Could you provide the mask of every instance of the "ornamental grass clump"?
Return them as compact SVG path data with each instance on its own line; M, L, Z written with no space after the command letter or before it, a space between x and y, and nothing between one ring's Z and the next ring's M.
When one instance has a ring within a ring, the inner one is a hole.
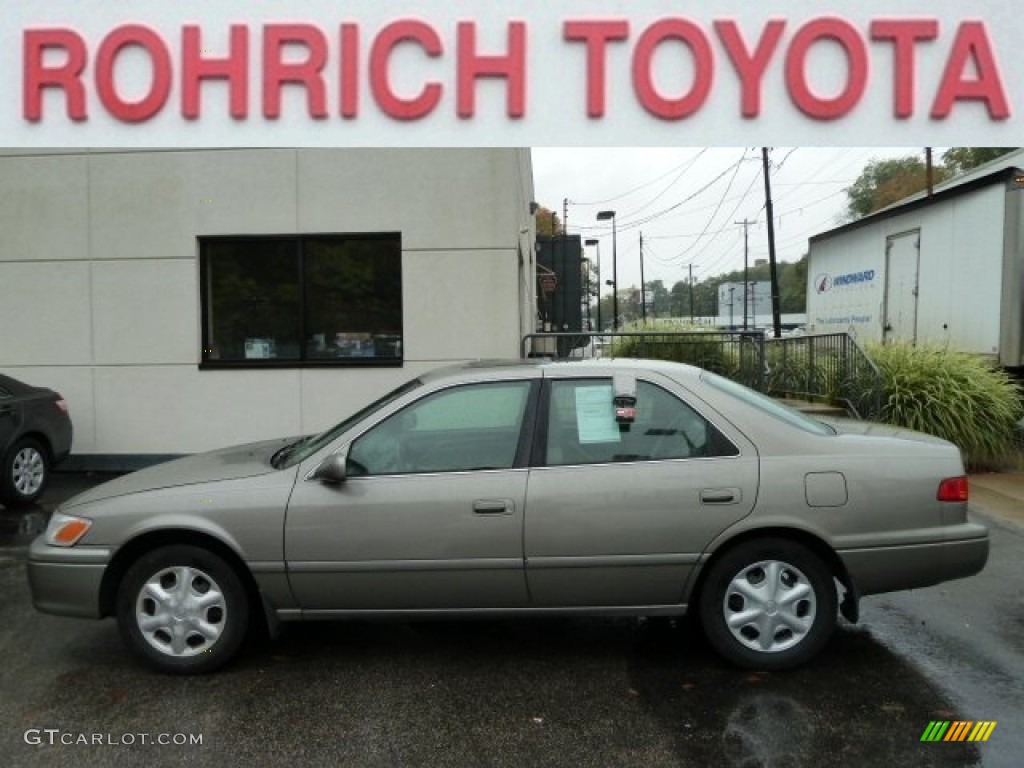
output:
M1006 373L977 356L941 348L895 343L871 346L867 351L882 373L884 390L880 421L942 437L959 446L967 464L973 469L1000 468L1015 458L1021 420L1024 415L1020 389Z
M742 365L741 355L746 350L740 350L732 334L710 330L706 327L663 321L651 321L646 324L632 323L621 330L633 333L643 333L643 336L624 336L615 338L611 347L611 356L680 362L700 367L731 378L738 378Z

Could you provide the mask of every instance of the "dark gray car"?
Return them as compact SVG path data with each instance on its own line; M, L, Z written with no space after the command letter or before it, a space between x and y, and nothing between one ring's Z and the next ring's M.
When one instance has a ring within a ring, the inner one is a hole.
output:
M0 503L13 506L32 503L42 494L48 481L50 468L69 454L71 448L73 432L68 406L61 395L47 388L33 386L0 374Z
M959 452L952 444L930 436L864 423L826 425L708 372L671 362L608 361L481 363L440 370L416 379L317 437L264 442L185 458L111 481L62 504L30 552L29 575L35 606L44 612L85 617L116 615L128 645L159 669L175 672L212 671L232 658L252 620L262 613L270 621L559 614L677 615L696 610L713 647L736 664L776 670L802 663L824 648L840 613L856 621L859 596L932 584L977 573L988 559L988 530L967 520L967 483Z

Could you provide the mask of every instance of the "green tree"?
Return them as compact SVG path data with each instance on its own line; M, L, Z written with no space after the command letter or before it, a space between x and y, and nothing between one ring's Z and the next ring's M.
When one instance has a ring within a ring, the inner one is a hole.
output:
M648 318L671 316L670 303L670 293L661 279L646 282L647 291L652 294L648 303L647 310Z
M536 229L538 235L549 236L564 234L564 229L561 221L557 214L549 208L540 205L535 213Z
M927 187L927 170L923 159L915 154L903 157L881 160L873 159L867 164L852 186L847 188L847 217L852 220L861 218L901 200ZM933 167L933 183L938 183L948 178L952 173L941 164Z
M806 312L806 297L808 258L805 254L801 259L794 263L780 263L780 312L786 314Z
M960 174L1016 150L1016 147L953 147L942 153L942 161L946 168L954 174Z

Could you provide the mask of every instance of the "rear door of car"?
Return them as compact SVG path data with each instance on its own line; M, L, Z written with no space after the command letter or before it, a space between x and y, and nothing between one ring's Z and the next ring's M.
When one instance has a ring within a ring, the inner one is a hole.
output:
M652 373L636 377L635 420L618 423L613 402L617 386L610 376L547 378L544 384L528 492L525 543L527 579L534 606L626 606L679 604L686 583L706 546L717 534L751 512L758 491L758 456L752 443L671 380Z
M522 537L530 445L541 375L535 369L515 379L464 383L429 392L359 433L348 447L348 476L345 482L331 485L300 477L287 510L286 552L290 583L302 609L311 612L378 610L442 610L525 607L528 603L523 562Z

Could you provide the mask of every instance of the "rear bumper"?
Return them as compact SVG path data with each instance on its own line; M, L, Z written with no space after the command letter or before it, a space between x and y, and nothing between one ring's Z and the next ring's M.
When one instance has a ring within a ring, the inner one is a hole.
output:
M838 552L860 596L935 585L942 582L971 576L981 571L987 562L989 550L988 530L983 526L967 523L956 527L955 536L942 542L844 550Z
M110 554L109 550L97 548L65 548L49 547L40 536L31 546L27 565L28 579L34 607L41 612L58 615L86 618L101 618L100 595L102 580Z
M73 426L71 421L69 419L59 424L51 438L52 457L52 461L55 465L60 462L70 454L74 436Z

